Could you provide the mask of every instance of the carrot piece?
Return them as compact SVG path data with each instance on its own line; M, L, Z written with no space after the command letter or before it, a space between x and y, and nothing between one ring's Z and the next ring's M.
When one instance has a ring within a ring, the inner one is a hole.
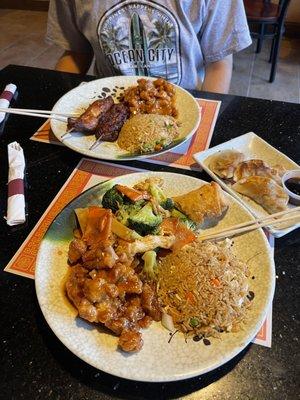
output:
M171 234L175 236L175 241L172 247L171 246L172 251L176 251L180 249L185 245L194 241L196 237L194 233L183 224L178 218L171 217L169 218L164 219L160 226L161 229L163 233Z
M171 217L169 218L165 218L160 225L160 227L162 234L171 234L175 235L176 229L180 219Z
M141 192L135 189L127 187L128 186L118 185L120 184L116 185L116 189L121 193L127 197L132 201L135 202L143 199L146 200L150 199L150 195L146 192Z
M110 209L106 209L96 206L92 206L88 208L87 224L83 236L83 240L85 240L89 246L98 243L102 241L108 240L111 234L112 216L112 212Z
M189 291L189 292L186 293L186 299L189 303L194 304L195 302L195 297L193 293Z
M211 284L214 286L219 287L221 283L219 279L216 277L211 280Z

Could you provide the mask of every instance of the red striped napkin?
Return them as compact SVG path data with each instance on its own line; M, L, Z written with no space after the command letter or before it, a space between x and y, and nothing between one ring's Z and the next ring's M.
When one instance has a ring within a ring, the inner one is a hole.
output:
M6 216L7 224L11 226L20 224L24 223L26 219L25 214L25 208L24 185L24 176L25 162L23 150L17 142L13 142L8 145L8 161L9 165L8 184L7 218Z
M15 93L17 88L16 85L12 84L8 84L3 91L0 96L0 108L8 108L13 97ZM0 124L4 119L6 114L4 112L0 112Z

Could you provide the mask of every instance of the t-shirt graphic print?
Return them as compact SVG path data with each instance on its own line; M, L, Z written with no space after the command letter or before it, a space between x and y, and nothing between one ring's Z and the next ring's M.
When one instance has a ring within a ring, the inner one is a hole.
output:
M100 45L103 53L115 70L125 75L131 75L161 77L174 83L179 84L181 80L180 33L179 25L174 15L164 7L152 1L140 1L137 3L134 1L124 1L110 8L102 17L99 22L97 32Z

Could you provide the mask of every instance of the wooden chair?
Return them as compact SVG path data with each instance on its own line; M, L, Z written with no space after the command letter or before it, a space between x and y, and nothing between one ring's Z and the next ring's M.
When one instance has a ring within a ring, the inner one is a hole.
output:
M256 51L258 54L261 50L263 41L266 38L272 38L272 43L269 61L271 64L271 69L269 82L273 82L275 78L279 49L282 36L284 32L284 23L290 0L279 0L278 4L273 3L269 0L244 0L246 14L252 38L257 38L257 47Z

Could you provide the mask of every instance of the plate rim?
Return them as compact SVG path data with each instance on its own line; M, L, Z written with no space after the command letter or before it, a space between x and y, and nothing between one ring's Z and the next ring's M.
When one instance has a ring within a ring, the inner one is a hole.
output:
M107 157L103 158L100 155L93 151L87 150L79 151L78 147L71 144L66 141L62 141L60 136L56 134L53 128L52 118L50 122L51 129L54 135L60 143L74 151L80 154L102 160L119 161L141 160L158 156L171 151L184 143L188 140L192 138L199 126L201 122L202 118L201 108L197 101L195 97L185 89L178 85L171 83L174 86L181 91L192 100L196 107L198 111L197 116L197 120L193 128L177 145L175 140L174 145L171 147L168 146L164 151L164 149L156 153L147 154L143 154L134 156L126 155L126 153L118 158ZM124 79L129 78L128 80L133 79L138 79L143 78L151 80L155 80L158 78L147 76L125 75L116 75L116 76L94 79L90 81L84 83L82 86L88 85L91 85L97 82L109 79L120 78ZM80 86L81 88L81 83L67 92L58 99L53 106L51 111L55 112L56 108L58 107L61 100L67 95L76 91Z
M256 323L255 332L248 340L244 342L225 358L223 359L221 363L217 362L210 366L201 370L196 370L189 373L180 374L162 378L141 378L125 373L116 373L108 367L102 368L101 369L93 362L82 354L79 355L69 344L65 338L65 335L61 335L59 330L53 325L47 312L43 309L41 295L42 297L41 289L38 285L37 271L39 270L39 261L42 256L42 248L45 237L58 216L73 202L83 195L99 186L111 181L117 180L119 177L115 177L94 185L78 195L67 204L57 215L53 220L46 231L40 244L36 259L35 280L35 290L40 309L49 327L60 342L77 357L98 370L112 375L121 378L133 381L156 383L154 382L173 382L200 376L224 365L235 357L249 345L259 330L267 314L274 297L276 282L275 276L276 274L274 258L271 253L270 246L262 228L258 228L265 243L267 251L267 255L270 263L270 271L272 271L272 279L269 298L263 313L260 316ZM133 175L157 174L166 175L181 175L188 179L200 182L210 183L206 181L186 174L179 174L175 172L153 171L144 171L142 172L135 172L127 174L121 176L121 178ZM253 220L253 216L244 205L237 202L235 198L226 192L226 195L239 205L248 215Z

